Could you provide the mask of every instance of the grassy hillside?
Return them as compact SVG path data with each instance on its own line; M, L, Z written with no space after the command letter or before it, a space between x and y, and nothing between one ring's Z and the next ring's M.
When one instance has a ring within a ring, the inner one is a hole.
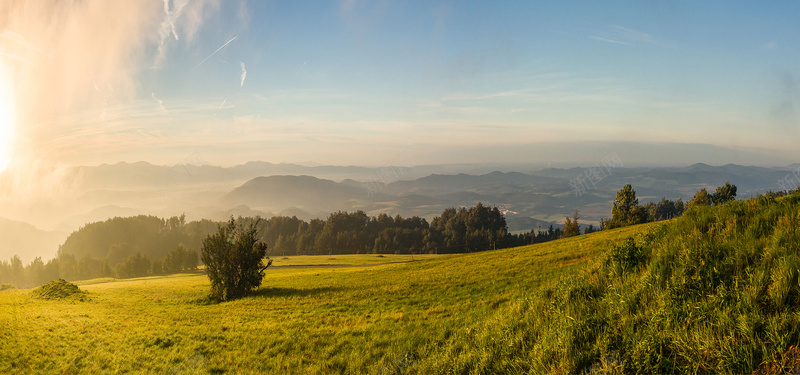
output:
M254 296L227 303L215 304L208 301L209 284L205 275L178 275L117 281L101 280L78 284L87 292L82 300L41 300L25 290L0 291L0 323L3 346L0 352L0 373L23 372L26 368L44 372L213 372L262 372L401 373L408 369L445 368L468 368L473 365L468 357L462 364L458 352L450 358L437 356L442 349L461 345L463 350L482 353L482 343L468 339L489 321L506 313L506 305L537 289L542 283L581 268L601 249L609 247L638 230L634 228L522 248L371 267L269 269L262 288Z
M26 290L0 290L0 373L42 372L273 373L596 373L612 372L677 373L781 373L800 365L800 291L798 281L800 262L800 195L775 200L766 198L730 203L720 207L689 210L680 220L619 229L526 247L368 267L328 268L275 268L268 270L263 287L249 298L218 304L208 301L209 283L203 274L118 280L96 280L80 283L81 298L45 300ZM372 263L359 257L355 263Z
M500 363L492 363L492 369L561 373L600 373L613 372L636 373L796 373L800 367L800 289L798 285L800 270L800 194L775 200L769 197L732 202L719 207L694 208L672 223L643 226L636 235L613 247L596 263L530 295L506 304L503 318L484 323L477 337L493 348L494 358L504 358ZM494 344L498 339L508 345ZM467 351L462 356L474 356Z

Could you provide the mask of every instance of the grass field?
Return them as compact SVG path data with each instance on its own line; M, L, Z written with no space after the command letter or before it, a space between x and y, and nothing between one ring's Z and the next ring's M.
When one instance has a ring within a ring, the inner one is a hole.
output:
M306 255L282 257L273 257L273 266L301 266L312 265L316 266L335 265L372 265L390 263L398 263L446 257L452 255L417 254L413 255L407 254L354 254L350 255L340 255L326 256Z
M415 256L413 262L365 267L331 268L269 268L262 287L252 296L231 302L213 303L208 300L209 282L203 274L185 274L124 280L102 279L77 283L87 294L81 299L40 300L28 290L0 291L0 373L125 373L428 373L433 372L478 373L489 371L493 362L505 360L492 353L479 332L494 320L513 309L513 302L530 295L543 283L597 260L599 249L607 249L638 230L634 227L519 248L455 256ZM410 260L410 256L355 256L294 257L276 260L274 265L389 263Z
M570 373L575 374L646 373L737 373L776 374L800 372L800 193L778 199L768 196L711 207L691 207L679 219L611 230L520 248L450 256L391 256L361 255L281 258L267 272L263 286L252 295L232 302L214 303L209 298L209 283L203 272L126 280L100 279L77 282L83 292L66 282L45 290L0 290L0 373L268 373L423 374ZM61 288L76 294L64 299L43 299L60 295Z

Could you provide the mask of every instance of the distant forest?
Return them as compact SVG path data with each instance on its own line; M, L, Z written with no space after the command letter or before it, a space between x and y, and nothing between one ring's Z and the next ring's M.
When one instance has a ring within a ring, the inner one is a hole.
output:
M247 217L235 219L244 224L256 223L261 240L268 245L268 256L364 254L464 253L534 244L579 234L577 211L573 220L567 219L567 230L551 225L548 229L517 234L508 233L506 219L496 206L491 208L479 203L474 207L448 208L428 223L426 219L415 216L408 218L383 214L373 217L363 211L331 213L325 220L313 219L307 222L296 217L277 216L267 219ZM186 222L184 216L165 219L154 216L119 217L87 224L71 234L59 248L56 258L45 263L38 257L25 267L17 256L0 263L0 282L25 287L40 285L54 279L81 280L102 277L122 278L190 271L196 269L199 264L199 253L203 239L217 231L220 222L205 220ZM645 221L661 220L681 215L684 203L663 200L657 204L649 203L639 209ZM583 233L595 231L594 227L588 226Z

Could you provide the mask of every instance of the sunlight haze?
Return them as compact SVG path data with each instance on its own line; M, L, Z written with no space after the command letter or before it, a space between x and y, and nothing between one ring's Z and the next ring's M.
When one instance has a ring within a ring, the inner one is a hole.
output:
M797 158L798 84L795 2L732 6L725 2L629 3L527 3L354 1L328 2L230 2L202 1L78 1L42 2L5 1L0 7L0 58L2 62L2 153L7 156L12 148L20 163L42 166L87 165L143 160L159 165L180 163L195 152L212 165L236 165L252 160L360 165L385 163L372 155L414 153L420 165L464 157L458 151L477 146L501 147L548 142L618 141L653 143L700 143L732 148L760 148L785 161ZM519 162L512 154L485 162Z

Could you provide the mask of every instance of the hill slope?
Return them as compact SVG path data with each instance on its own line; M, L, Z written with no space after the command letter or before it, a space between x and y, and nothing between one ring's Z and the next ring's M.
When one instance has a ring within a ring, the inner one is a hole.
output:
M78 283L88 294L85 302L40 301L24 290L0 291L0 325L7 327L6 339L14 344L0 347L0 372L9 374L24 368L34 372L227 372L234 373L389 373L437 365L436 350L461 342L470 351L480 350L463 336L500 312L507 303L538 288L544 282L583 267L594 255L595 249L608 247L637 231L636 227L541 245L373 267L325 268L269 268L262 288L251 297L223 304L210 304L207 299L209 284L204 274ZM58 346L47 344L55 339L60 341ZM446 357L438 365L447 365Z
M365 198L367 195L365 190L345 183L340 183L308 176L269 176L252 179L224 196L221 200L223 204L232 205L241 205L278 210L294 207L318 212L335 211L352 205L348 201L352 199Z
M800 364L796 346L800 332L800 292L798 285L800 262L800 195L777 199L765 198L733 202L720 207L693 209L675 221L630 227L525 247L374 267L268 269L263 287L251 297L220 304L208 303L208 282L204 275L186 275L83 284L88 299L81 302L38 301L25 290L0 291L0 325L7 327L6 341L13 344L0 348L0 373L25 370L54 372L373 373L551 373L612 372L669 373L746 372L777 373Z
M503 360L488 367L493 370L514 371L520 368L538 373L608 373L781 373L795 371L800 367L800 292L800 194L777 199L767 197L731 202L720 207L695 207L674 222L645 226L634 236L615 246L592 266L507 305L501 319L482 325L479 336L492 356ZM482 359L468 353L459 356L478 364Z

